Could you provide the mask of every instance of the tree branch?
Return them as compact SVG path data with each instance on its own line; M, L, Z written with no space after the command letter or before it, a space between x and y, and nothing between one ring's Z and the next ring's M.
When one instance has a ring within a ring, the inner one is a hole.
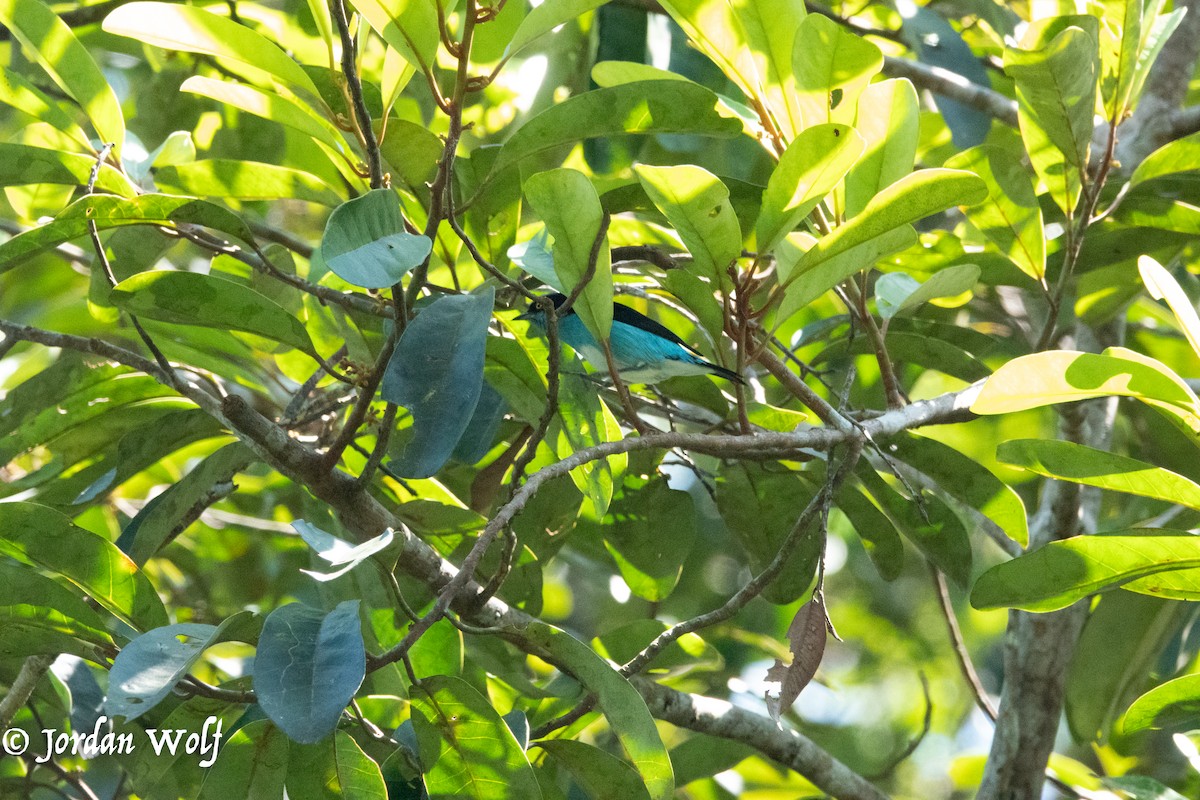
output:
M883 71L886 76L907 78L915 85L964 104L990 115L1010 127L1018 127L1017 105L1014 101L989 88L978 85L960 74L938 67L927 66L911 60L885 55Z

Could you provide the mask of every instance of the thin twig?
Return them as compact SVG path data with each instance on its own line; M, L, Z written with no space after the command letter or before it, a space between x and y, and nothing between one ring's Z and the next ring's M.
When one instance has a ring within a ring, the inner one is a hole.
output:
M328 0L333 18L338 28L342 47L341 62L342 70L352 99L353 111L366 154L371 189L384 188L384 180L378 143L375 136L369 111L366 106L355 60L356 54L355 44L350 34L346 8L343 0Z
M946 622L956 660L965 680L972 691L976 704L985 715L994 723L997 718L998 712L983 686L975 669L960 628L949 595L949 591L943 574L931 561L928 565L943 617Z

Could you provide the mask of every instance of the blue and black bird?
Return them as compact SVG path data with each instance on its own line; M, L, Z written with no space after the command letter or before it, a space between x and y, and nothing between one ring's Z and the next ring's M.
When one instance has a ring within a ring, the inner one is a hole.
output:
M614 301L613 320L610 336L610 347L618 373L624 382L638 384L653 384L672 377L711 374L744 385L744 379L737 373L703 359L697 351L664 326L628 306ZM572 307L566 315L558 319L558 336L598 371L607 372L607 363L603 350ZM517 317L545 329L545 313L534 300L527 312ZM560 293L547 294L557 310L565 303L566 297Z

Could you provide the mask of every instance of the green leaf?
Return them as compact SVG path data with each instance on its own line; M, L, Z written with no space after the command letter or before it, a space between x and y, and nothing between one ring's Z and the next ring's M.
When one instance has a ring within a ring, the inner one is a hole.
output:
M983 573L976 582L971 594L972 606L981 610L1009 607L1041 612L1063 608L1093 593L1124 585L1157 573L1178 570L1190 570L1200 567L1200 537L1178 532L1144 529L1101 535L1080 536L1051 542L1036 550L994 567ZM1127 588L1154 595L1154 587L1131 585ZM1200 599L1200 592L1192 592L1189 599Z
M0 0L0 20L61 89L82 107L101 141L114 144L113 157L120 163L125 137L125 124L118 98L89 51L74 35L70 28L39 0Z
M660 651L649 663L643 671L660 679L667 676L678 676L695 669L719 669L724 663L719 651L696 633L682 635ZM622 624L593 639L592 644L597 653L615 663L625 663L635 658L646 647L668 629L668 625L658 620L642 618Z
M661 5L686 33L690 42L716 64L727 77L734 82L746 97L760 102L775 115L786 143L799 133L805 122L800 112L792 70L792 56L797 27L805 15L805 5L795 0L754 0L736 5L716 0L669 0Z
M1065 691L1065 715L1073 736L1079 743L1106 736L1114 719L1143 685L1168 640L1177 635L1188 607L1181 603L1172 603L1162 598L1122 591L1104 594L1089 615L1077 644L1067 676Z
M114 442L110 439L75 469L53 481L47 482L38 494L39 501L47 505L60 506L74 506L96 502L138 473L153 466L176 450L197 441L223 435L220 425L212 416L188 404L181 407L168 401L147 407L132 405L122 407L117 413L124 412L128 431L118 428L119 438ZM83 438L97 435L85 426L76 430Z
M882 258L917 244L917 234L911 225L904 224L854 245L844 248L836 255L821 258L811 265L803 265L809 253L813 250L816 240L807 234L791 234L776 247L777 266L781 283L785 289L776 324L781 324L797 312L847 278L865 269L870 269Z
M225 58L267 72L285 84L307 94L312 99L320 98L319 90L305 71L273 42L246 26L196 7L159 2L132 2L117 8L106 17L101 27L107 32L128 37L162 48Z
M1172 35L1183 19L1185 11L1182 7L1176 7L1170 13L1156 15L1148 26L1143 20L1141 45L1138 51L1137 59L1128 92L1131 98L1139 97L1150 70L1166 42ZM1161 8L1161 3L1156 3L1156 8Z
M716 501L725 525L747 554L753 574L761 573L775 557L794 526L800 509L812 491L797 474L786 471L770 471L754 464L733 462L723 468L717 486ZM803 534L778 576L763 592L763 598L779 606L794 602L807 592L815 575L823 544L820 536Z
M719 100L711 90L691 83L673 80L654 80L627 84L585 92L550 107L521 126L504 144L492 170L493 176L525 158L551 148L589 138L612 136L627 133L689 133L726 138L738 135L742 129L740 121L721 116L717 111Z
M1081 189L1081 176L1087 165L1093 126L1097 77L1099 67L1098 44L1091 34L1079 28L1069 27L1062 31L1048 44L1037 50L1005 49L1004 70L1015 80L1021 133L1035 170L1048 188L1053 199L1067 217L1071 217Z
M560 629L539 621L532 621L524 632L530 643L545 650L557 664L561 665L589 691L596 695L598 706L640 776L651 800L667 800L674 796L674 781L670 760L645 702L632 684L589 647Z
M546 0L531 9L518 26L505 50L505 58L512 58L536 39L563 24L573 21L603 4L604 0Z
M1124 118L1134 98L1131 93L1143 33L1142 29L1144 0L1110 0L1102 5L1103 24L1099 25L1100 87L1107 119L1120 121Z
M381 395L386 400L409 409L413 416L414 435L389 467L404 477L424 478L435 474L450 457L468 424L479 399L483 378L487 333L494 303L494 290L489 287L479 293L464 295L443 295L419 312L403 333L388 363L381 385Z
M713 285L729 288L730 281L727 269L742 252L740 227L729 200L729 190L719 179L701 167L686 165L671 167L657 167L638 165L634 171L650 199L676 230L690 253L697 273L711 281Z
M131 314L170 323L244 332L286 344L316 357L316 351L303 324L280 306L261 294L231 280L198 273L171 271L150 271L137 274L119 283L111 292L112 303Z
M452 798L469 798L473 800L537 800L542 794L527 757L511 731L493 707L490 701L462 679L448 676L432 676L424 679L411 690L412 718L418 742L427 791L431 800L448 800Z
M254 236L241 218L226 209L203 200L193 198L154 194L147 194L134 198L125 198L108 195L88 195L76 201L55 216L53 221L18 235L0 244L0 272L12 268L31 256L67 241L88 235L89 223L94 223L99 231L129 225L147 225L171 227L200 225L219 231L246 243L254 242Z
M256 695L263 710L292 740L305 744L314 743L333 732L343 711L361 685L365 672L365 651L358 615L359 600L347 600L328 613L299 603L292 603L278 608L267 617L260 638L252 670Z
M152 584L133 562L106 539L88 530L75 526L68 517L49 507L32 503L0 503L0 552L22 561L40 566L65 578L77 586L102 606L135 628L148 630L168 624L166 611Z
M429 257L433 242L425 236L406 232L398 195L392 189L376 189L343 204L334 210L327 223L320 247L321 257L333 272L348 282L364 288L376 289L393 286L408 272Z
M110 670L108 689L104 709L107 714L124 717L127 722L136 719L152 709L168 695L179 681L185 677L207 647L218 642L225 626L190 623L180 623L151 630L137 637L121 649Z
M1200 510L1200 485L1181 475L1135 459L1065 441L1021 439L1001 443L997 449L997 459L1003 462L1048 477L1161 500Z
M307 106L270 91L235 81L214 79L201 76L192 76L182 83L180 90L212 99L293 129L326 145L338 153L346 153L348 149L344 139L334 126Z
M797 97L805 124L810 126L830 122L850 123L856 116L860 94L883 66L883 55L876 45L850 32L826 16L811 13L801 21L794 43L793 60Z
M1200 357L1200 317L1190 299L1171 274L1150 256L1143 255L1138 258L1138 267L1141 278L1151 296L1159 300L1165 299L1179 323L1185 337L1195 353Z
M289 745L287 762L286 797L294 800L388 800L388 789L380 767L360 747L352 735L342 730L335 730L333 735L315 744L298 744L294 742Z
M903 536L911 541L934 564L961 587L970 585L972 554L968 532L961 521L939 496L923 491L919 500L902 494L891 486L868 464L860 462L856 473L865 488L889 517Z
M563 364L564 376L560 383L558 418L560 425L558 434L550 439L559 458L564 458L580 450L620 437L620 428L611 412L596 392L595 385L582 376L582 366L576 357ZM577 488L590 499L596 516L602 517L607 511L615 486L619 486L628 460L626 453L582 464L571 471L571 477Z
M892 582L902 573L904 559L904 548L898 532L892 521L858 488L844 483L835 496L835 507L844 514L856 531L869 557L883 579Z
M200 800L227 800L231 797L245 796L267 800L282 800L288 765L288 741L283 732L268 720L257 719L236 730L220 746L220 756L206 773L200 794Z
M284 198L302 200L327 206L336 206L343 201L338 193L318 177L300 170L263 163L236 160L212 159L160 168L155 171L155 182L161 189L207 197L228 197L246 200L270 200Z
M885 319L891 319L901 312L913 309L933 299L956 296L971 290L979 280L980 268L972 264L958 264L941 269L922 284L905 273L896 272L884 274L876 283L875 294L879 315Z
M583 742L567 739L546 739L538 742L537 746L550 754L552 758L563 766L592 800L649 800L649 795L638 773L625 762L601 749Z
M383 2L379 0L351 0L351 4L395 51L402 55L409 64L421 71L435 67L436 57L439 42L438 21L434 3L429 0L407 0Z
M0 639L0 658L21 659L31 655L70 653L103 664L97 649L113 647L113 641L106 629L106 621L72 591L23 563L0 563L0 622L5 634Z
M541 217L554 241L553 250L554 268L565 293L571 293L585 277L594 244L603 223L604 213L597 194L589 179L577 170L561 168L532 175L524 184L524 192L534 211ZM612 324L613 292L610 251L606 236L599 248L594 274L573 307L598 343L608 339Z
M865 151L846 177L845 190L845 213L848 218L858 215L878 192L912 172L919 136L919 109L916 91L908 79L888 79L868 85L861 95L854 124L857 132L865 140Z
M894 456L915 468L928 477L943 491L994 522L1007 536L1023 546L1028 545L1028 526L1025 508L1018 494L976 460L937 440L912 434L892 438L889 444Z
M1122 720L1122 728L1127 734L1141 730L1169 728L1183 725L1191 726L1200 712L1200 675L1190 674L1165 682L1137 698L1126 712Z
M1200 133L1196 133L1171 141L1153 152L1138 165L1129 180L1130 190L1142 183L1164 176L1200 171Z
M635 491L626 488L624 496L610 506L609 511L613 524L602 527L605 547L616 562L622 577L634 595L651 602L660 602L670 595L681 575L683 563L691 551L696 532L692 499L687 493L670 489L665 480L656 480Z
M77 354L65 352L49 368L31 377L9 392L0 405L0 463L6 463L34 446L47 443L67 431L90 421L124 404L172 395L174 391L145 376L133 375L130 368L84 359Z
M822 124L807 128L796 137L782 155L768 182L756 228L758 252L769 252L811 212L826 194L838 185L864 152L865 142L858 132L844 124Z
M1045 236L1042 213L1027 172L1015 155L998 147L979 146L958 154L947 161L947 166L973 172L985 181L989 195L984 202L965 209L966 218L1022 271L1036 280L1043 280L1046 267Z
M126 526L116 544L138 565L144 564L178 533L181 522L217 488L230 484L235 476L257 460L257 456L245 444L234 442L223 447L189 470L182 478L146 504Z
M6 68L0 68L0 102L25 113L34 120L46 122L69 137L86 150L91 150L91 144L88 136L62 107L21 75Z
M1200 434L1200 400L1178 376L1159 362L1123 348L1109 348L1103 355L1070 351L1049 351L1020 357L1002 365L986 382L971 407L972 412L982 415L1008 413L1055 404L1112 395L1133 397L1154 406L1176 420L1195 436Z
M86 186L96 158L39 147L5 142L0 144L0 186L20 186L34 184L57 184L71 186ZM126 177L108 164L101 164L95 190L132 198L139 192Z
M912 173L878 193L860 214L821 238L799 258L787 277L787 283L831 259L894 230L955 205L974 205L988 196L986 186L980 178L968 172L945 169L926 169ZM821 293L831 287L826 286Z

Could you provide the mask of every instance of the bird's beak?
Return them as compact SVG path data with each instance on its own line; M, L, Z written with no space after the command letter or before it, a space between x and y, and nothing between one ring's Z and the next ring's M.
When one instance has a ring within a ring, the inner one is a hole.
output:
M520 314L515 318L516 320L531 321L537 317L539 312L535 311L527 311L527 312Z

